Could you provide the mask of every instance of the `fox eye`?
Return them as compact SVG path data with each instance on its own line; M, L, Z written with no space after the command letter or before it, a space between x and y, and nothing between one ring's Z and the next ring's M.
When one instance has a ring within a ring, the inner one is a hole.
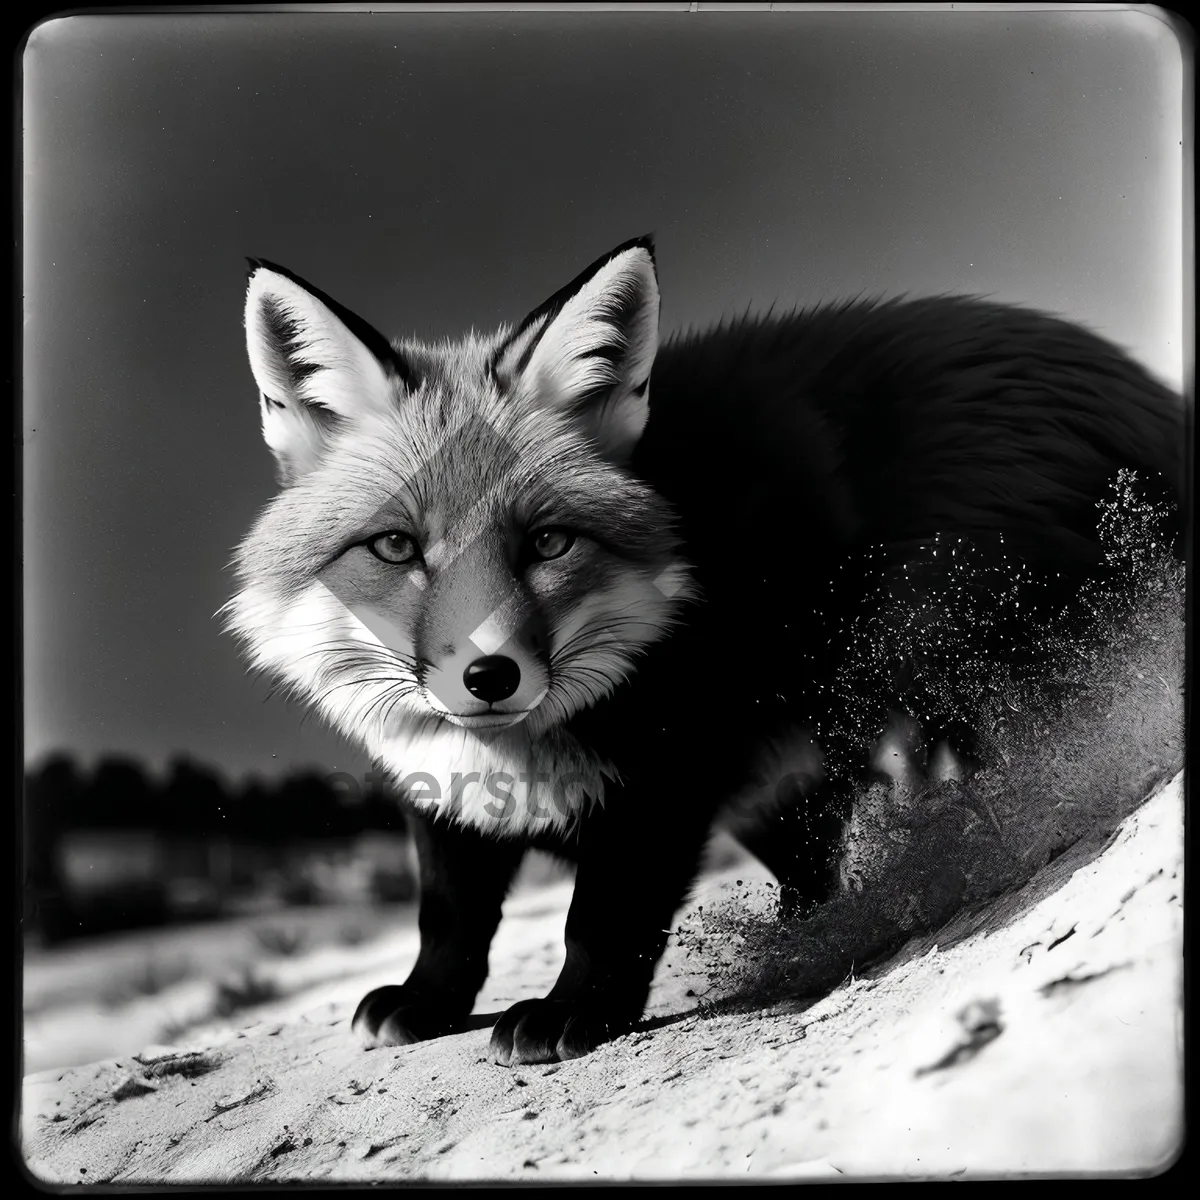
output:
M552 560L563 556L571 549L576 539L575 535L567 530L555 527L547 527L536 532L529 538L533 557L542 560Z
M410 536L400 532L392 531L377 536L367 543L369 549L375 557L389 564L405 564L415 560L420 556L416 541Z

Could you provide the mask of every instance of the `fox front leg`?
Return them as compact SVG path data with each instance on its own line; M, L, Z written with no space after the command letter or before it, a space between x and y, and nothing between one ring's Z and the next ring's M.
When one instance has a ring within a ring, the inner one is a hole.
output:
M524 847L509 842L492 840L449 821L411 815L410 820L418 857L420 892L419 926L420 944L419 956L406 982L373 990L362 999L352 1021L352 1029L366 1046L404 1045L461 1030L487 975L489 948L501 916L502 902L524 854Z
M504 1066L565 1060L585 1055L604 1042L628 1032L641 1018L656 965L665 947L669 925L697 871L708 827L649 831L644 820L621 821L608 812L590 814L581 833L575 889L565 928L566 958L557 982L545 998L517 1002L502 1015L494 1028L490 1047L493 1060Z

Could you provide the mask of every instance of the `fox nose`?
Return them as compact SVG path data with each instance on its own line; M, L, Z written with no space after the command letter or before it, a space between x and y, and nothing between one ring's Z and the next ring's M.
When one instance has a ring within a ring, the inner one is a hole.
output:
M492 655L476 659L465 668L463 676L464 685L472 695L489 703L501 701L513 695L519 686L521 677L519 665L510 658L500 655Z

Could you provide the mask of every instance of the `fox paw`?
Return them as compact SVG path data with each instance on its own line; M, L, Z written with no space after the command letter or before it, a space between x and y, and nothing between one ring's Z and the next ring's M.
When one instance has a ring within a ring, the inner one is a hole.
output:
M445 1011L427 1003L414 1002L406 988L394 984L376 989L366 995L360 1003L351 1022L352 1030L366 1048L406 1045L459 1031L463 1024L463 1020L448 1017Z
M627 1032L636 1023L636 1018L626 1020L617 1018L604 1006L569 1000L536 999L518 1002L505 1012L494 1027L490 1045L491 1058L498 1064L506 1066L562 1061L586 1055L603 1043Z

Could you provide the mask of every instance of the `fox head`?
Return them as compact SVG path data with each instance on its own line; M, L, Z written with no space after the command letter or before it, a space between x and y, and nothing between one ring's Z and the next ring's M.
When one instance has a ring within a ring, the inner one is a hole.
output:
M436 345L390 341L326 295L279 266L252 259L245 308L247 349L258 392L264 440L276 458L280 488L235 553L239 590L227 608L229 627L244 641L253 665L277 677L395 773L431 772L444 799L447 773L515 772L565 761L590 780L584 788L595 799L601 770L562 728L572 714L608 695L633 671L638 654L668 631L692 590L665 501L630 471L629 460L648 419L650 375L657 347L659 297L652 243L638 238L602 257L513 328ZM551 823L570 816L561 802L551 806Z

